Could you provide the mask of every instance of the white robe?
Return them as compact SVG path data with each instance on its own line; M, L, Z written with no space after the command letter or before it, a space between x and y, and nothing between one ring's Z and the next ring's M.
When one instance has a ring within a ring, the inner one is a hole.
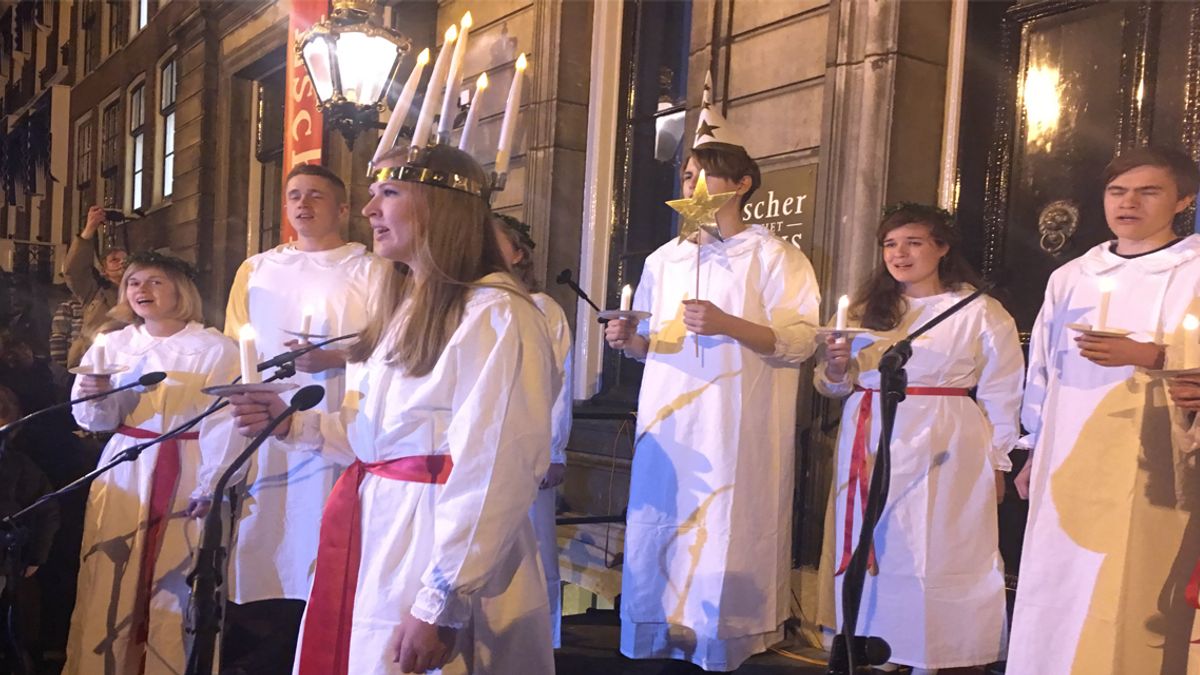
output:
M1002 659L1007 625L1003 564L998 551L997 511L994 472L1012 469L1007 453L1016 445L1024 363L1014 321L996 300L981 296L913 342L913 355L906 367L908 387L977 388L975 400L965 396L910 395L899 404L891 447L891 476L888 502L874 536L878 575L866 575L856 634L884 637L892 650L891 662L931 669L983 665ZM853 392L855 385L873 392L866 481L869 486L881 428L879 359L887 348L971 293L966 289L924 298L907 298L908 310L896 330L858 335L853 339L850 373L840 384L826 381L823 367L817 367L816 388L825 395L848 396L842 416L833 499L835 503L833 565L840 565L844 553L846 504L853 446L864 392ZM865 495L856 495L851 551L858 544ZM842 624L843 576L834 577L838 630Z
M241 604L268 599L306 599L312 581L322 507L342 469L319 456L287 453L276 438L269 439L247 463L247 479L238 487L240 506L229 566L229 599ZM284 343L296 338L285 330L300 331L305 307L313 309L311 332L335 337L359 331L366 324L374 291L388 263L370 254L361 243L348 243L332 250L303 252L288 243L249 258L240 266L232 288L226 314L225 334L236 340L241 326L251 322L258 335L256 346L262 361L288 350ZM301 387L314 383L325 387L325 395L317 409L335 411L344 396L344 368L313 374L299 372L288 380ZM330 346L344 349L348 341Z
M1101 277L1115 279L1106 325L1132 331L1131 339L1168 345L1167 367L1177 366L1185 313L1200 314L1200 236L1193 235L1166 249L1134 259L1120 258L1104 243L1053 272L1032 336L1023 423L1030 435L1022 441L1033 448L1029 514L1020 569L1007 672L1011 675L1171 675L1200 672L1193 644L1195 611L1184 602L1184 589L1200 554L1200 523L1193 518L1200 488L1192 446L1172 442L1172 432L1181 423L1161 381L1134 367L1103 368L1081 357L1068 323L1094 323Z
M505 290L472 289L461 321L430 375L412 378L384 362L384 352L394 338L387 337L371 360L348 366L346 398L339 413L300 414L288 440L301 449L317 450L338 463L375 462L410 456L449 454L454 464L444 485L398 481L367 474L361 485L362 552L354 602L348 672L354 675L399 674L392 652L396 628L408 613L428 623L461 627L453 657L441 672L507 675L553 673L553 658L545 582L528 513L549 462L551 411L559 384L546 322L534 304ZM507 276L489 275L484 282L517 284ZM329 620L312 614L310 605L303 622ZM297 654L303 652L304 628Z
M733 670L747 657L782 639L782 624L789 615L795 419L800 364L814 352L819 293L811 265L801 251L755 225L731 238L702 246L700 297L732 315L772 328L777 339L774 354L764 357L726 336L700 336L700 356L682 322L682 300L696 296L696 244L672 240L647 257L633 307L653 314L638 329L651 340L638 403L637 441L633 461L622 576L622 653L633 658L670 658L688 660L710 670Z
M133 640L132 630L140 612L135 603L154 470L160 445L145 450L136 461L119 465L91 485L85 520L77 600L72 617L64 672L70 675L137 675L144 653L146 675L183 673L185 662L184 610L188 603L189 587L186 578L193 566L193 549L198 543L202 522L184 515L190 498L210 495L222 470L245 445L233 435L232 419L227 408L207 418L197 426L201 440L180 440L180 475L154 570L147 643L144 647ZM82 359L83 366L93 364L97 349L104 349L106 364L128 366L128 371L112 377L115 387L128 383L149 372L165 371L169 378L142 394L136 388L73 407L79 426L92 431L112 431L122 424L157 433L165 432L199 414L216 400L200 391L203 387L230 383L238 374L237 346L218 332L193 322L171 337L155 338L138 325L109 334L105 347L92 346ZM142 440L115 434L100 457L101 465ZM80 397L78 380L71 397Z
M565 314L560 306L546 293L534 293L533 300L545 317L554 348L554 362L560 369L561 384L556 394L551 419L550 463L566 464L566 449L572 425L573 403L571 383L572 359L572 338ZM561 642L561 579L559 569L559 551L556 523L556 488L539 489L530 514L545 575L549 604L553 647L558 648Z

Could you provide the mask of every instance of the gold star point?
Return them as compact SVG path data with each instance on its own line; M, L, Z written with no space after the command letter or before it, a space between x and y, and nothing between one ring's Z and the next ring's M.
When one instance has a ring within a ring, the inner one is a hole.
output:
M716 214L729 200L735 196L736 192L709 194L705 173L702 169L698 178L692 197L667 201L666 204L680 214L682 220L679 231L679 240L683 241L702 229L718 240L722 240L716 221Z

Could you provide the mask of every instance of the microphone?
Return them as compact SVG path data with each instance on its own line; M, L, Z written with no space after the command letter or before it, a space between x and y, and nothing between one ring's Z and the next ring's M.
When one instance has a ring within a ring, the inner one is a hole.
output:
M109 396L118 392L140 387L151 387L165 380L167 376L165 372L156 371L144 374L136 380L112 389L62 403L56 404L29 414L0 428L0 438L10 433L18 427L33 419L52 412L72 407L73 405Z
M271 368L279 368L291 363L303 355L332 343L357 337L357 333L349 334L329 339L280 354L257 365L257 371L262 372Z
M190 631L194 637L188 654L185 675L212 675L218 634L221 627L221 604L218 591L225 554L222 544L223 528L221 503L230 479L266 440L280 423L296 412L311 409L324 398L325 390L321 385L304 386L293 396L289 404L279 415L272 418L266 426L220 476L213 494L213 502L208 513L205 517L201 542L196 554L196 564L189 578L192 593Z
M598 312L602 311L575 282L572 277L572 271L568 268L561 271L556 278L556 283L570 287L575 293L580 298L590 305L594 310Z
M884 639L872 636L855 636L852 641L853 661L860 666L876 666L885 664L890 660L892 652L890 647ZM836 634L830 651L831 657L826 675L850 675L845 635Z

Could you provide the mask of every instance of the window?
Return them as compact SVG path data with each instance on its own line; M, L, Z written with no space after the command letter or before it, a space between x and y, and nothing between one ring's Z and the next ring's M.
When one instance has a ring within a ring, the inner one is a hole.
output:
M108 53L113 53L126 43L129 32L130 19L128 13L129 9L126 0L109 0L108 25Z
M283 193L283 168L285 100L285 70L281 68L257 82L257 109L255 115L255 159L258 166L259 199L257 219L259 251L269 250L278 244L284 197Z
M145 89L144 84L139 84L130 92L129 105L129 125L131 161L129 162L131 169L131 181L130 202L132 210L139 211L145 207L144 184L145 152L145 104L144 99Z
M83 33L83 66L85 74L95 69L100 59L100 33L98 5L93 2L83 2L81 9L82 13L81 26Z
M160 66L160 114L163 122L162 165L162 196L165 200L172 195L173 189L175 142L175 118L177 83L177 61L173 59Z
M106 105L103 110L101 122L102 137L101 142L101 172L103 187L104 207L109 208L117 208L121 194L120 158L121 136L121 128L120 103L119 98Z
M149 0L137 0L136 5L136 11L135 22L136 30L141 30L147 25L149 12Z
M76 187L82 189L91 185L94 172L94 149L95 127L94 120L89 118L78 124L77 128L76 145L77 152L76 156L75 177Z

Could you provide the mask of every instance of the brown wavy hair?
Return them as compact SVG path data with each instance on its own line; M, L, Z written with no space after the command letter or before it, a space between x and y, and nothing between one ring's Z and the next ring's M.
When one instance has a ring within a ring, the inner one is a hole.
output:
M367 325L349 351L350 361L361 362L369 358L389 335L395 336L386 349L386 362L400 367L408 376L421 377L431 372L461 320L470 288L482 286L496 287L527 297L514 280L511 284L477 284L479 279L491 273L508 271L491 223L488 205L482 198L453 189L406 181L394 181L398 190L411 191L418 199L409 200L413 207L405 218L413 230L414 252L427 276L419 279L406 264L395 261L384 277L378 303ZM487 178L481 167L467 154L449 146L433 146L428 164L486 184ZM396 331L390 330L397 319L403 321ZM394 150L382 159L399 156L400 152ZM398 317L401 307L406 304L402 320Z
M889 232L908 225L919 224L927 227L931 238L938 244L950 247L938 264L939 281L944 288L958 291L965 283L979 288L981 282L979 276L960 253L961 237L949 214L935 207L918 204L904 204L887 211L878 228L876 238L881 250L879 263L870 278L856 293L849 312L865 328L882 331L894 329L899 325L908 308L903 296L901 284L891 275L882 259L882 246Z

